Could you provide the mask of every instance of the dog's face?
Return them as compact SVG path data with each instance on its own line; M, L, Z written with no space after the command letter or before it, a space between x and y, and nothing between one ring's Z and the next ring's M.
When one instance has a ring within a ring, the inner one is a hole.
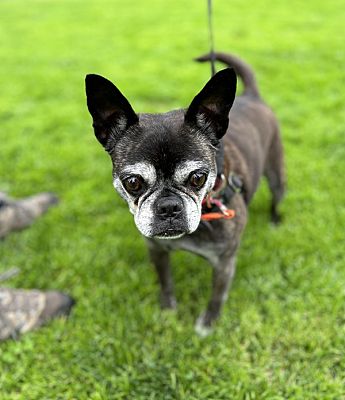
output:
M111 82L99 75L87 75L86 81L87 105L92 116L96 137L109 153L113 164L113 179L114 187L127 202L134 217L137 228L144 236L173 239L195 231L199 225L201 214L201 201L213 187L216 177L215 153L220 139L226 132L228 125L228 115L235 96L236 86L236 76L232 68L218 72L194 99L187 110L178 110L163 114L136 114L127 100Z

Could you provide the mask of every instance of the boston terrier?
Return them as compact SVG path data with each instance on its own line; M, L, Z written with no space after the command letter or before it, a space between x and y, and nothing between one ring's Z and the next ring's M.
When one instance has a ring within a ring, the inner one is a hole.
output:
M136 113L128 101L113 83L101 76L92 74L86 76L86 92L88 109L93 119L93 126L96 137L110 156L113 164L113 185L120 195L128 204L138 230L146 238L151 259L157 272L161 289L160 294L162 308L175 308L176 304L170 268L169 253L176 249L188 250L207 259L213 267L212 294L206 309L197 319L196 331L203 336L209 333L226 299L235 271L235 259L241 236L247 221L247 208L257 188L262 174L266 177L272 194L271 215L273 222L279 222L280 218L277 207L283 196L285 187L283 152L278 123L274 114L261 98L252 69L243 61L231 54L215 53L215 58L229 66L214 75L194 98L188 107L160 114ZM237 75L242 79L244 92L235 98ZM200 62L210 61L212 55L205 55L196 60Z

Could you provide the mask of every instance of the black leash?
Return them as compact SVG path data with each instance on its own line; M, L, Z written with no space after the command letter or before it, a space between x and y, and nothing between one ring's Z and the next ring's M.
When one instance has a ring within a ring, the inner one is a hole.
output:
M243 183L240 177L231 173L227 179L227 184L225 188L222 192L220 196L226 205L236 193L242 193L244 189L243 187ZM218 191L225 179L224 172L224 143L222 139L220 139L216 155L217 175L216 182L213 190ZM212 0L208 0L208 21L209 35L210 51L211 73L212 78L216 73L215 62L216 60L214 46L213 23L212 18L213 14L212 9Z
M212 0L208 0L208 21L209 35L210 49L210 53L211 59L210 57L211 65L211 76L214 76L216 72L215 65L215 61L214 42L213 28L212 15Z
M215 58L214 43L213 26L212 15L213 17L212 8L212 0L208 0L208 21L209 35L210 51L211 73L211 77L215 76L216 71L215 64L216 59ZM223 175L224 153L224 145L222 140L220 140L216 156L217 174L217 181L221 180Z

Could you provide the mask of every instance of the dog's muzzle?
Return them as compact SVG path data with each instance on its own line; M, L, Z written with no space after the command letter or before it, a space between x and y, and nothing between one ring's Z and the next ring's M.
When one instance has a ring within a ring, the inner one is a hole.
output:
M176 196L168 196L157 199L155 206L156 212L156 214L160 219L165 220L170 219L171 221L176 218L178 218L181 214L183 210L183 203L181 199Z
M154 236L162 238L174 238L179 237L186 233L187 229L183 200L179 196L169 194L165 196L159 197L156 201L154 205L156 220Z

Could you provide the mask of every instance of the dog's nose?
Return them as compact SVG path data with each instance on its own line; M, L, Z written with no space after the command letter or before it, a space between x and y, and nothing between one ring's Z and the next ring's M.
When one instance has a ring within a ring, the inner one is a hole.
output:
M158 200L156 204L156 208L158 216L163 219L176 217L182 212L183 208L183 204L181 200L179 198L170 196L168 197L163 197L159 199Z

